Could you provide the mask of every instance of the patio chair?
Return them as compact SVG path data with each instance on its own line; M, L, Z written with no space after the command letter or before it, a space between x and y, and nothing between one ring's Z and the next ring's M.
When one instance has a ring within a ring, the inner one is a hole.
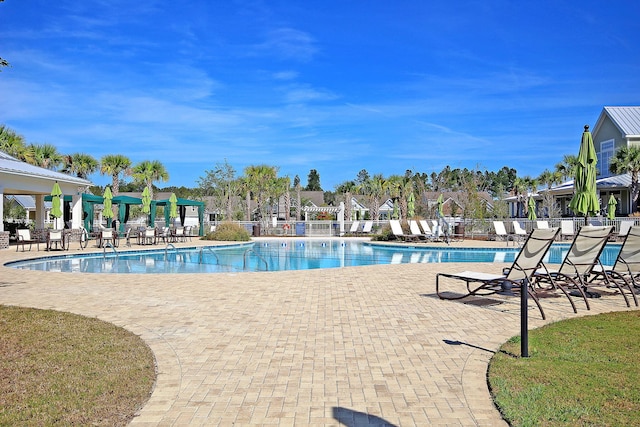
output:
M358 231L360 224L360 222L358 221L354 221L351 225L349 232L351 234L356 234Z
M47 234L46 243L46 250L51 251L54 244L57 250L59 245L61 249L65 250L65 240L63 234L63 230L49 230Z
M501 221L493 221L493 224L496 236L496 240L502 240L506 242L507 246L509 241L515 242L514 236L508 233L507 232L504 223Z
M411 234L414 235L418 236L419 239L424 240L431 240L435 237L434 236L429 229L429 233L421 231L417 221L413 220L408 220L409 225Z
M168 243L172 241L171 231L170 228L165 226L160 229L159 230L157 234L157 238L162 240L164 243Z
M37 249L39 252L39 247L40 239L32 238L31 233L29 229L16 229L16 253L18 250L19 246L22 246L22 251L25 252L25 244L29 244L29 250L30 252L33 243L37 244Z
M639 306L636 293L640 288L640 226L632 226L626 233L618 255L613 266L597 265L592 270L592 277L589 281L588 286L597 284L600 285L604 284L608 287L616 287L623 297L628 308L630 303L624 289L628 289L629 293L632 297L636 306Z
M184 242L186 241L185 232L185 228L183 227L176 227L175 232L174 230L175 236L175 241L178 242Z
M146 228L142 233L142 238L141 243L144 245L149 244L153 244L155 245L157 241L156 238L156 233L155 228Z
M440 299L449 300L457 300L472 296L484 296L497 294L508 295L515 295L520 293L525 289L536 304L543 319L547 319L536 295L531 286L533 277L540 267L545 256L559 232L558 227L548 229L536 229L528 236L511 267L503 272L505 274L492 274L469 271L464 271L460 273L437 273L436 278L436 293ZM466 290L463 294L441 291L442 282L447 281L442 279L450 279L465 282Z
M392 232L396 238L405 241L416 241L420 236L413 234L405 234L402 228L401 224L399 220L388 220L391 227Z
M109 244L113 247L117 247L118 246L117 241L117 234L111 229L104 229L100 232L100 236L99 247L106 247L107 244Z
M193 226L186 226L184 230L184 239L186 242L187 238L189 241L192 241L192 232ZM288 228L289 226L288 224L284 224L287 226L284 228Z
M587 280L599 262L599 257L613 231L614 226L582 226L575 237L558 270L550 270L543 264L542 268L537 271L534 277L536 289L552 290L559 289L568 298L575 314L577 310L571 296L582 297L588 311L590 308L587 297L596 297L600 295L587 292ZM546 288L543 284L549 284Z
M561 220L561 229L560 236L561 234L561 239L573 239L575 236L574 224L573 220Z
M126 246L131 247L131 242L130 240L132 231L132 227L128 227L126 231L124 237Z

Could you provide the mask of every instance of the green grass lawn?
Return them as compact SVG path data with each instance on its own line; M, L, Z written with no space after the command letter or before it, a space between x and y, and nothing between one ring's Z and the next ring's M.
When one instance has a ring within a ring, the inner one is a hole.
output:
M6 426L84 425L121 426L128 424L135 412L148 400L156 378L155 362L152 352L140 338L112 324L72 314L53 311L0 306L0 425Z
M499 352L495 354L490 363L488 377L493 398L506 420L513 426L640 426L640 311L629 311L604 314L561 321L529 332L529 359L515 356L520 354L520 338L516 337L504 344Z

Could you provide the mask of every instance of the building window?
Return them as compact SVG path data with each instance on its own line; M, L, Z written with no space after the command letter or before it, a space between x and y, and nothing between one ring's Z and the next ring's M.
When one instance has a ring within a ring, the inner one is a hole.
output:
M598 166L598 178L602 178L607 177L612 175L609 169L609 166L614 155L614 140L612 139L600 143L600 150L597 154L598 160L597 168Z

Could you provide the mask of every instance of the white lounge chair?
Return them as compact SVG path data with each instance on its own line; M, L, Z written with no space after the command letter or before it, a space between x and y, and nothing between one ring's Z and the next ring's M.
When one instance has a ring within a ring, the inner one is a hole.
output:
M408 221L409 225L411 234L414 235L418 236L420 239L425 240L432 239L434 236L430 231L429 229L429 234L425 233L421 231L417 221L413 220Z
M513 221L512 224L513 224L515 237L518 241L522 241L526 238L527 234L528 234L526 230L519 221Z
M362 231L363 234L367 234L372 232L373 222L374 221L365 221Z
M620 222L619 230L617 236L618 238L622 238L623 239L626 237L630 230L633 225L634 227L635 221L633 220L624 220Z
M419 223L421 227L424 234L432 235L433 236L434 234L427 222L426 220L419 220Z
M500 239L506 242L507 246L509 241L515 241L514 236L508 233L507 232L504 223L501 221L493 221L493 224L496 236L496 240Z
M544 220L537 220L536 223L538 229L550 229L548 221Z
M572 220L561 220L561 230L560 234L562 239L568 238L572 238L575 236L574 223Z
M410 234L405 234L402 228L399 220L388 220L391 227L392 232L396 238L405 241L416 241L419 237L418 235Z
M351 225L349 232L351 234L356 234L358 231L360 225L360 221L354 221Z

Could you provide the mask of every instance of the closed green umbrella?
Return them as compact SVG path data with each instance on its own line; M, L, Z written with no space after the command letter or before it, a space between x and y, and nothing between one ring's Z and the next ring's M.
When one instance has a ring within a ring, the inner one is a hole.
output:
M612 220L616 218L615 217L617 201L613 195L610 195L610 197L608 201L608 211L607 215L608 219Z
M407 213L409 218L413 218L415 214L415 197L413 193L414 192L411 192L408 197L407 206L408 213L407 211Z
M107 220L107 227L111 227L112 217L113 219L112 202L112 197L113 199L112 193L110 187L106 186L103 196L103 215Z
M55 228L58 229L57 220L63 215L62 208L62 192L60 187L57 181L56 181L53 186L51 193L52 199L52 208L50 213L56 220L56 224Z
M393 208L392 217L394 219L399 219L399 210L397 200L395 200L393 204Z
M443 209L444 197L442 193L438 198L437 201L437 209L439 217L443 217Z
M596 215L600 210L600 206L596 191L596 170L597 158L591 133L589 131L589 126L585 125L579 152L574 183L575 193L569 205L574 212L585 216L585 224L589 215Z
M169 199L170 205L169 213L169 217L172 221L176 218L178 217L177 206L177 198L175 194L176 193L172 193Z
M530 197L528 201L528 219L532 221L537 219L536 210L536 205L535 201L533 197Z

